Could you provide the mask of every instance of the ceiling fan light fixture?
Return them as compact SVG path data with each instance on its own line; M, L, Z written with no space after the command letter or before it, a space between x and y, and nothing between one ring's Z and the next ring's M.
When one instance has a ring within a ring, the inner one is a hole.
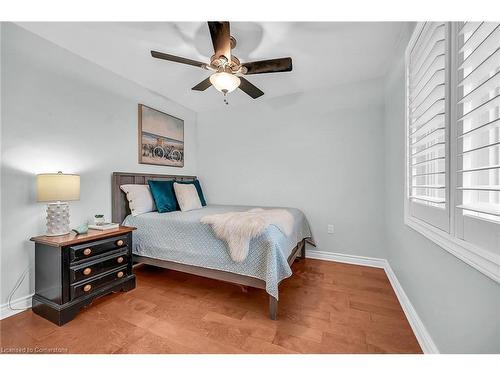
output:
M241 82L240 78L231 73L223 72L219 72L211 75L210 77L210 81L215 88L219 91L225 94L233 91L238 88Z

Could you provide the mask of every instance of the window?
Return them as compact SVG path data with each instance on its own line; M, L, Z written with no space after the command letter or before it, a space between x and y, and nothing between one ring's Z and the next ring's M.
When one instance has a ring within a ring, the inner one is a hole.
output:
M405 214L405 222L449 251L500 283L500 24L488 22L427 22L417 24L406 52L407 103L406 140L407 160Z

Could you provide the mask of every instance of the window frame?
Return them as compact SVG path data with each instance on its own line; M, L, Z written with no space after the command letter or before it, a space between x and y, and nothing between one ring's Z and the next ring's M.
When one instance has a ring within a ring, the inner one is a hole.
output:
M456 90L452 89L457 86L457 66L458 62L457 49L457 30L458 22L446 22L447 39L446 44L446 94L448 98L446 108L448 120L445 124L446 154L445 165L446 163L447 207L449 222L449 233L411 215L410 210L410 176L411 172L410 161L409 127L410 123L409 114L409 59L411 50L415 43L425 22L419 22L415 28L407 47L405 54L405 123L404 142L405 146L404 203L404 223L450 253L500 284L500 256L457 237L458 229L456 216L461 214L456 207L457 193L456 189L457 183L457 145Z

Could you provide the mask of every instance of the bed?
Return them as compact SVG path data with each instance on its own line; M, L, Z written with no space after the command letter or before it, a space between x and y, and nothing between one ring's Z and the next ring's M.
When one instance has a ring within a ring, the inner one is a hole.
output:
M251 287L263 289L269 294L269 314L271 319L277 319L278 307L278 285L284 279L292 275L291 264L299 257L305 257L305 243L311 236L307 220L300 210L292 208L285 208L294 216L294 228L290 236L286 236L274 225L269 226L264 233L250 242L250 251L245 261L238 263L232 260L224 242L216 237L210 226L200 222L201 218L207 215L226 212L245 211L253 207L241 206L207 205L201 209L185 212L178 211L165 213L151 212L135 216L130 215L127 198L119 186L125 184L147 184L148 180L194 181L196 176L184 176L114 172L112 179L112 221L138 228L133 234L133 251L134 262L152 265Z

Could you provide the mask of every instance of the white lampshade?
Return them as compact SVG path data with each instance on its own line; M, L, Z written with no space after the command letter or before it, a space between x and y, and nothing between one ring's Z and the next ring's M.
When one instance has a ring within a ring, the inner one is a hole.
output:
M239 86L241 82L238 76L225 72L218 72L210 76L210 81L215 88L219 91L224 93L228 93L233 91Z
M48 174L41 174L37 175L37 201L42 202L69 201L80 199L80 176L72 174L64 174L61 172Z

